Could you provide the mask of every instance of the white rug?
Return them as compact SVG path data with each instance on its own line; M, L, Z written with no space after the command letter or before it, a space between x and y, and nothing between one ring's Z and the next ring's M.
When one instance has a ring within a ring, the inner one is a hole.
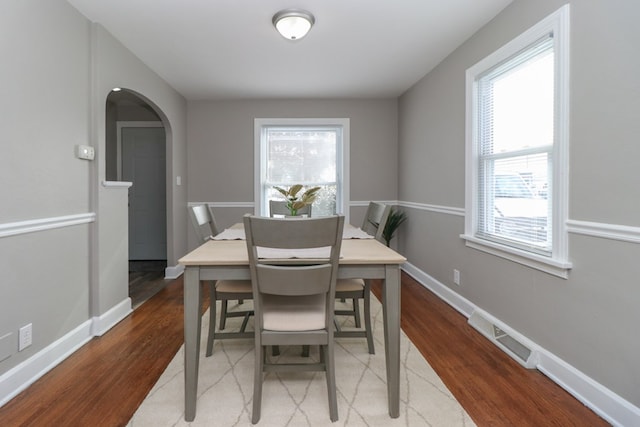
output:
M405 334L401 332L401 387L400 418L390 419L388 411L381 304L372 296L372 310L375 335L376 355L368 355L365 338L338 338L335 348L339 419L335 424L330 423L325 376L323 372L268 373L264 382L260 426L441 426L446 427L475 425L467 414ZM203 317L197 408L195 420L191 423L184 422L184 403L183 346L174 358L128 424L129 427L194 426L251 426L254 351L252 339L219 340L215 343L213 356L205 357L208 316L207 312ZM299 357L300 347L281 348L282 357ZM239 323L239 317L227 320L228 329ZM344 328L348 328L352 320L345 318ZM317 359L318 354L312 350L310 357Z

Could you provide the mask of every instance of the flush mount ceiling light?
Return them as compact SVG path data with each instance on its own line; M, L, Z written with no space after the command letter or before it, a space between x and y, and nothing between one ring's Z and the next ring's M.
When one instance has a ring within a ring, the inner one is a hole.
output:
M315 21L314 15L306 11L298 9L287 9L278 12L274 15L272 20L273 24L279 33L284 37L291 40L298 40L304 37L308 33Z

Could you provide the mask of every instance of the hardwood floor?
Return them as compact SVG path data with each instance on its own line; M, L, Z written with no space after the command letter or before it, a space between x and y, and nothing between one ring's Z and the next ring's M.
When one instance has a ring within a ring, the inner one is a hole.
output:
M0 426L124 426L183 343L182 278L172 282L102 337L95 338L0 409ZM407 275L402 275L402 328L429 362L478 426L604 426L608 424L539 372L524 369L468 325L465 318ZM381 285L375 284L374 292L379 298Z
M164 272L166 265L166 260L159 261L129 261L129 295L131 300L133 310L149 299L167 285L171 281L164 279Z

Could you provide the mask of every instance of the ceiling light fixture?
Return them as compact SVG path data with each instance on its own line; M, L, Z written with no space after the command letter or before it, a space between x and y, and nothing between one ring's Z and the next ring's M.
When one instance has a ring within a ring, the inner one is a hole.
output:
M315 22L314 16L310 13L306 11L298 9L285 9L275 14L272 20L273 24L279 33L284 37L290 40L298 40L304 37L309 31Z

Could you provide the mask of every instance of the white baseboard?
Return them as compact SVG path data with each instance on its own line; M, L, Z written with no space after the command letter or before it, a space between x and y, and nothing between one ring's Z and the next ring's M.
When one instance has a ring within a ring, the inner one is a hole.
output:
M95 336L101 336L121 320L132 312L130 298L127 298L104 314L86 321L59 339L29 358L0 376L0 407L2 406L45 374L54 368Z
M640 409L575 368L558 357L525 337L528 344L535 348L537 361L535 368L544 374L609 423L615 426L640 426ZM408 262L403 265L402 269L426 288L434 293L468 319L475 310L482 310L474 304L451 289ZM492 318L500 326L511 332L524 336L496 319Z
M88 320L82 324L42 350L0 376L0 407L10 400L60 363L91 339L91 320Z
M538 354L539 361L537 369L563 388L586 406L590 408L601 417L614 426L640 426L640 409L568 364L551 353L544 351Z
M407 261L402 267L403 270L414 278L425 287L434 293L467 318L469 318L476 308L474 304L469 301L426 273L414 266Z
M93 336L101 336L132 312L131 298L127 297L120 303L113 307L102 315L92 318L92 324L91 331Z
M165 268L165 279L169 280L178 278L179 277L183 274L184 270L184 266L182 265L177 265L175 266L169 266Z

